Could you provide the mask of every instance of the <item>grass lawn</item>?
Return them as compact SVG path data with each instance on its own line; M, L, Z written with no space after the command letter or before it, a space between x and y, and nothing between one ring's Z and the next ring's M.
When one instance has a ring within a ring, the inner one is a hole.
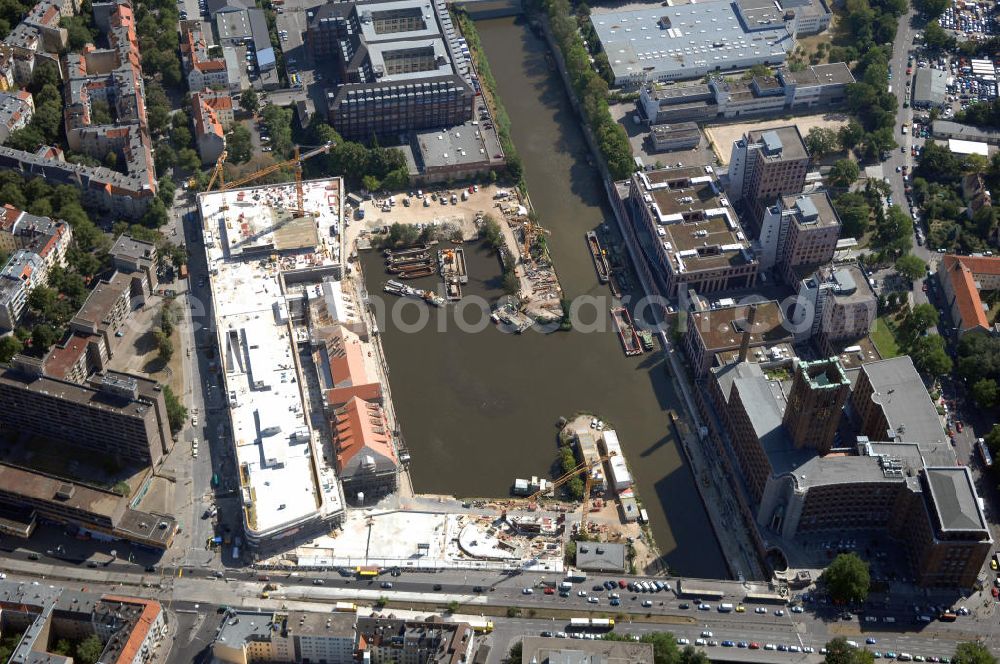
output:
M884 317L878 317L871 333L871 337L880 355L885 359L896 357L901 353L893 331L894 326Z

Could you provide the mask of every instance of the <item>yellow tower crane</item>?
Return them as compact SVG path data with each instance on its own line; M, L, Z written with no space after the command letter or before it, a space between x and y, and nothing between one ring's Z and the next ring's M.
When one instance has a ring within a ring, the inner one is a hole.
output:
M589 462L585 461L580 463L571 470L550 483L545 489L540 489L525 500L534 504L541 496L550 491L554 492L559 487L582 473L587 472L583 502L583 516L581 522L581 530L585 524L590 503L590 493L594 470L600 467L605 462L617 455L616 451Z
M294 146L294 158L271 165L231 182L225 182L223 167L224 162L228 155L227 151L223 151L216 163L205 191L211 191L214 184L218 179L220 192L241 186L289 166L293 166L295 170L296 208L292 211L299 216L304 216L304 197L302 185L302 163L308 159L321 154L327 153L333 146L332 142L313 148L304 153L300 153L300 146Z

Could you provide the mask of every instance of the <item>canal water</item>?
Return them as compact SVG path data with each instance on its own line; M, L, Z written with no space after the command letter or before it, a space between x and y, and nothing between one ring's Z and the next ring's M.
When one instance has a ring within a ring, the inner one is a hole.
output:
M432 311L429 324L418 325L424 303L386 299L386 305L399 308L395 324L390 314L381 328L395 408L411 459L412 478L416 492L506 497L515 477L550 476L556 452L557 419L582 411L598 414L616 428L665 563L680 574L712 578L726 575L725 564L686 463L671 432L666 409L681 407L658 354L626 358L608 315L608 300L580 315L604 331L508 334L486 324L481 331L462 331L455 320L454 306ZM512 124L513 138L522 157L530 196L544 226L552 231L548 244L567 296L609 296L606 286L599 285L583 234L605 222L614 225L597 172L589 165L586 146L558 75L546 64L546 44L519 19L496 19L476 23ZM463 292L494 301L502 295L499 262L484 246L465 244L470 281ZM369 292L380 295L386 276L379 252L362 253ZM413 284L430 290L438 285L430 277ZM469 308L464 319L472 325L481 317Z

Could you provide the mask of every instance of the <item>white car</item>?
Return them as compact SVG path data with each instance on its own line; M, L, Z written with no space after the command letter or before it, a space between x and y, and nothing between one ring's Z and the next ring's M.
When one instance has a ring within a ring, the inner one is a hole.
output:
M682 638L677 638L676 641L678 645L688 645L690 644L690 640L686 638L680 637Z
M595 597L588 597L587 600L588 603L596 604L599 603L599 598Z
M701 632L701 636L705 638L712 638L714 633L708 630L706 630Z
M776 645L772 643L768 643L764 645L764 650L767 650L772 651L776 650Z
M767 611L767 609L763 607L757 607L753 610L758 614L765 614Z
M521 592L525 595L530 595L534 592L532 588L524 588Z

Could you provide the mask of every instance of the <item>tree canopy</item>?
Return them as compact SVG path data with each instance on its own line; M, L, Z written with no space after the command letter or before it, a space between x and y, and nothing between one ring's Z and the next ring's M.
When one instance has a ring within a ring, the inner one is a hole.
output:
M968 642L964 642L957 645L954 655L950 660L955 664L996 664L997 660L988 647L980 643Z
M912 254L907 254L897 259L894 266L897 272L909 280L914 281L925 274L927 264L920 258Z
M872 664L874 661L874 654L867 650L850 645L845 637L837 637L826 643L826 649L825 664Z
M839 554L823 572L820 579L826 586L832 598L839 603L855 603L864 602L868 595L870 587L870 576L868 564L860 558L857 554L852 552L847 554Z

